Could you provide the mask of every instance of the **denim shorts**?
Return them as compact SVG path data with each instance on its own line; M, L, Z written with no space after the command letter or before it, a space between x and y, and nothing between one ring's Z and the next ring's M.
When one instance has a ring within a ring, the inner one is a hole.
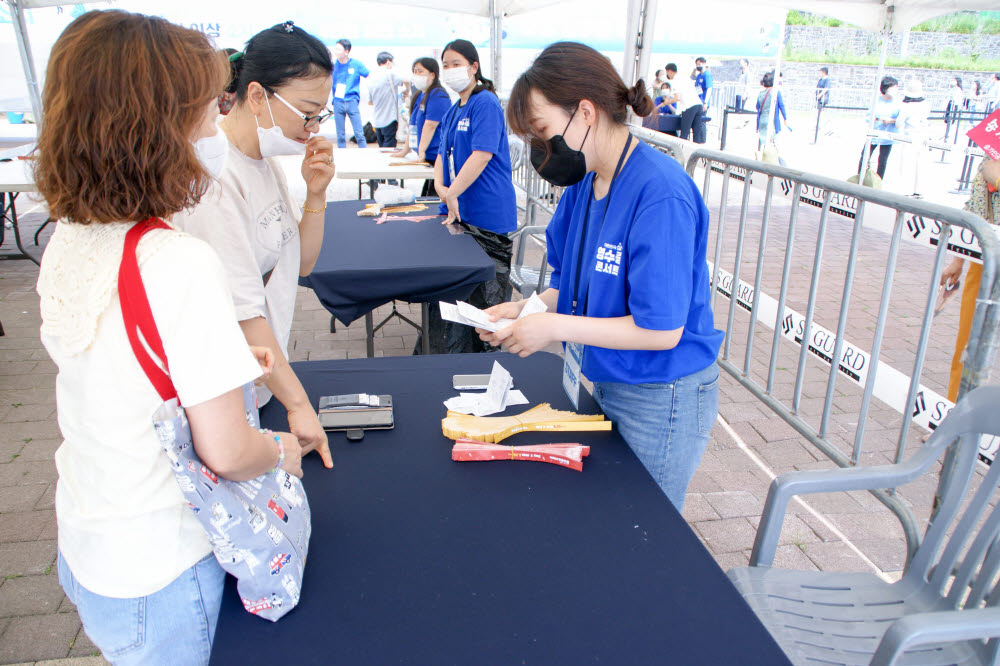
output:
M85 631L105 659L115 665L145 664L170 666L208 664L221 603L225 574L212 553L185 571L166 587L148 596L122 599L102 596L89 591L77 582L60 552L58 558L58 577L67 597L75 604Z
M678 511L682 511L687 487L700 462L718 413L718 392L719 370L714 361L710 366L669 383L630 384L613 382L594 382L594 397L604 412Z

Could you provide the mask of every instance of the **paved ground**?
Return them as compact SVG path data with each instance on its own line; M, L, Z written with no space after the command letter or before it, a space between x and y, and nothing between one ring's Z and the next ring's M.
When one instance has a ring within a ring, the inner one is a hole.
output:
M55 369L38 340L37 267L26 261L0 261L0 319L7 335L0 337L0 664L75 658L74 664L103 663L58 584L55 573L56 535L53 498L56 476L52 457L61 440L55 420L54 383ZM722 374L719 421L702 464L691 485L683 514L723 569L747 563L767 488L774 474L793 469L818 469L833 465L726 373ZM879 571L891 578L900 574L905 555L899 522L868 493L854 492L811 497L805 505L790 505L775 565L805 569ZM364 322L329 333L329 316L310 291L300 288L290 349L292 361L364 357ZM898 278L900 286L890 308L892 327L885 360L908 374L912 370L913 323L919 321L919 304L904 295L906 283L927 284L927 251L907 246L901 256ZM868 230L849 320L848 335L862 346L871 340L872 311L878 310L886 236ZM900 415L876 402L868 417L862 464L891 462ZM846 226L833 228L823 275L824 287L817 313L818 322L835 329L840 290L832 287L842 276ZM925 382L940 391L946 375L957 316L957 306L935 320ZM859 390L840 380L832 409L831 439L848 451L858 422ZM807 361L801 414L809 421L816 422L821 412L827 373L817 361ZM771 239L780 239L766 249L765 291L776 295L788 216L775 207ZM392 323L377 333L377 356L408 354L415 343L415 332L403 323ZM930 474L899 492L920 520L926 520L936 480ZM815 220L804 214L795 245L796 271L809 270ZM779 355L776 396L789 398L798 357L787 343ZM771 332L758 323L750 375L759 380L765 375ZM731 355L742 367L749 319L737 308ZM756 263L759 220L751 216L742 267L751 277ZM791 306L803 312L807 281L798 280L789 294ZM31 233L44 217L22 205L25 232ZM725 327L729 303L720 297L716 303L717 327ZM736 256L728 235L723 262L731 270ZM345 183L341 198L353 198L357 190ZM402 306L403 312L419 318L419 307ZM914 433L907 446L918 445Z

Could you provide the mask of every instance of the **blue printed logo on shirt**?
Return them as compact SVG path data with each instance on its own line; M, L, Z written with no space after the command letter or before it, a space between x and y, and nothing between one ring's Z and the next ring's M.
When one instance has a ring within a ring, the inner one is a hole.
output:
M596 272L618 276L622 257L622 252L623 248L621 243L614 245L610 243L605 243L598 248L596 258L597 259L595 267Z

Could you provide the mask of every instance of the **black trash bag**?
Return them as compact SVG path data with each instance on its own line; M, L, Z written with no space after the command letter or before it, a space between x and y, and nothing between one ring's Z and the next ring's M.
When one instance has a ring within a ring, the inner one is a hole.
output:
M462 223L458 223L464 228L466 233L472 236L495 263L496 278L480 284L465 301L482 310L507 301L511 298L512 288L510 277L510 269L512 257L512 241L506 234L500 234ZM438 303L433 301L429 306L429 320L430 354L476 353L495 352L501 349L481 340L473 327L442 320ZM422 342L419 333L413 354L422 354Z

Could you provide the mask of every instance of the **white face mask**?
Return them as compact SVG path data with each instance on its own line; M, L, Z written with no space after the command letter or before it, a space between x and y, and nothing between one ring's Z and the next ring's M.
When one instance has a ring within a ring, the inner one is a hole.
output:
M305 155L306 145L285 136L282 130L274 121L269 102L265 96L273 127L269 129L263 129L256 120L260 151L262 158L290 155Z
M216 180L220 177L226 165L229 149L229 142L224 133L219 129L214 135L199 139L193 143L196 154L203 167Z
M426 90L428 83L428 77L425 75L414 75L411 80L413 86L417 89L421 91Z
M443 71L441 77L441 82L457 93L461 93L468 87L472 80L467 68L455 67Z

